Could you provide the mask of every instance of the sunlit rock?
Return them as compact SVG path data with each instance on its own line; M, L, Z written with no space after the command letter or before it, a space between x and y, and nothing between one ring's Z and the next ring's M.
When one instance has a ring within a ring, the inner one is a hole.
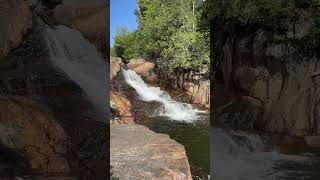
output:
M135 124L129 125L111 125L110 131L111 133L111 142L110 157L112 178L127 179L131 179L135 180L142 179L164 179L187 180L191 180L191 175L190 168L184 147L173 140L167 135L153 132L144 126Z

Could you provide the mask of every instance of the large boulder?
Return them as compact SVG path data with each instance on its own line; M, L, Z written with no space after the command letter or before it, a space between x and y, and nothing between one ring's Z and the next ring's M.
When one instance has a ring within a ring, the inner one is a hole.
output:
M111 125L110 130L111 134L110 159L112 178L127 179L137 180L140 179L158 179L191 180L191 175L190 168L184 147L173 140L167 135L153 132L143 125L131 124L129 125Z
M197 104L204 106L208 108L210 107L210 84L209 80L201 80L197 82L199 83L188 82L184 82L183 85L183 89L190 95L192 103Z
M116 111L120 119L116 122L124 123L129 124L127 123L132 123L134 122L134 118L132 110L132 105L128 99L123 95L117 92L110 92L110 107Z
M32 23L32 17L31 12L29 9L28 2L23 0L7 0L5 1L1 1L0 6L1 11L0 18L0 59L2 59L13 49L18 47L22 40L24 35L31 29Z
M117 75L121 68L120 67L121 62L122 64L121 59L121 58L114 57L110 57L110 80L113 80L116 75Z
M180 89L185 91L189 97L190 104L191 103L196 104L206 108L210 108L210 80L206 78L203 77L199 72L189 71L181 71L169 72L165 70L162 70L158 69L159 83L160 81L161 86L165 86L176 89Z
M131 59L127 65L128 68L131 69L135 68L142 65L146 63L147 62L143 59Z
M128 68L134 71L138 74L146 78L150 77L152 75L151 71L154 69L155 65L154 63L148 62L143 59L131 59L127 65Z
M42 105L34 101L23 98L2 96L0 99L0 130L1 128L0 137L0 142L7 147L17 150L22 153L22 155L28 159L29 168L32 170L42 174L45 174L53 172L58 173L70 173L70 165L65 157L67 153L68 137L66 133L62 127L53 116L51 112Z
M54 17L58 23L64 24L80 31L90 42L94 43L99 50L107 57L109 56L108 45L109 47L109 42L107 42L108 38L105 37L108 33L109 29L107 26L109 19L107 16L109 8L106 7L110 6L103 1L92 0L94 1L68 1L63 4L65 5L60 5L55 8L54 13Z

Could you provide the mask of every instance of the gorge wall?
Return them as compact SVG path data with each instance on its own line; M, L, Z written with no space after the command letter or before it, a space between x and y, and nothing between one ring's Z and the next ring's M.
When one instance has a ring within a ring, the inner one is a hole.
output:
M221 57L217 70L216 79L221 82L231 94L235 98L249 105L250 113L250 123L248 128L269 132L300 136L309 135L318 135L320 132L320 114L319 110L320 86L320 68L318 64L319 60L317 56L317 52L309 53L305 51L303 40L308 35L312 25L308 12L301 11L300 14L304 20L298 21L294 26L296 28L289 28L286 32L286 36L289 40L275 41L276 34L271 30L263 27L241 26L236 25L232 28L226 29L215 30L216 40L222 43L222 48L217 52L217 57ZM302 43L298 45L291 43L290 38L293 38ZM290 27L294 27L288 21Z
M0 18L0 97L0 153L0 177L6 179L68 179L72 180L81 179L105 179L109 177L106 164L108 156L106 155L107 143L106 123L95 121L93 114L94 109L78 85L63 74L50 63L46 46L37 23L37 17L43 18L51 17L47 19L52 21L51 12L62 1L58 0L29 1L19 0L5 0L0 2L1 13ZM45 7L35 10L36 6L33 2L38 3L42 2ZM103 20L99 24L106 24Z

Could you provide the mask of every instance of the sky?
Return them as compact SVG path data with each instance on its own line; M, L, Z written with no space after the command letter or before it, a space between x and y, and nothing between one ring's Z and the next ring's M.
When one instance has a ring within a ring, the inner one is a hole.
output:
M110 3L110 17L111 15L110 24L110 39L111 47L113 47L114 41L114 37L116 33L117 28L126 26L129 30L130 31L136 30L137 26L136 17L134 13L136 8L136 0L111 0Z

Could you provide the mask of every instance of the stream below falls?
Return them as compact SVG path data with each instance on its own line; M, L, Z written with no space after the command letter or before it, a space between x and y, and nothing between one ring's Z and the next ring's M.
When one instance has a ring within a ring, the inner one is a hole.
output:
M211 176L215 180L320 180L320 160L319 151L310 147L303 143L301 139L282 135L269 134L260 132L252 132L248 130L248 122L250 111L245 109L240 105L235 105L227 109L223 113L214 115L215 126L210 128L211 161ZM225 97L220 95L215 98L216 102L222 99L218 98Z
M126 81L132 88L126 92L130 99L136 114L136 122L146 126L155 132L167 134L173 139L185 147L188 158L191 168L193 179L208 179L210 160L209 137L209 115L207 112L199 110L190 104L185 103L171 92L169 93L160 89L159 87L153 87L146 84L134 71L122 69Z
M127 92L128 97L130 98L136 113L137 123L148 127L155 132L168 134L173 139L185 146L191 168L193 179L207 179L211 169L211 178L215 180L320 180L320 155L306 149L297 151L301 145L290 147L285 147L285 150L274 142L273 138L269 135L260 135L240 129L240 127L246 124L247 117L238 113L226 111L215 120L219 123L218 127L210 127L209 122L209 114L199 110L190 104L184 103L185 101L174 92L167 92L157 87L153 87L146 84L137 74L130 70L123 70L124 76L127 83L131 87Z

